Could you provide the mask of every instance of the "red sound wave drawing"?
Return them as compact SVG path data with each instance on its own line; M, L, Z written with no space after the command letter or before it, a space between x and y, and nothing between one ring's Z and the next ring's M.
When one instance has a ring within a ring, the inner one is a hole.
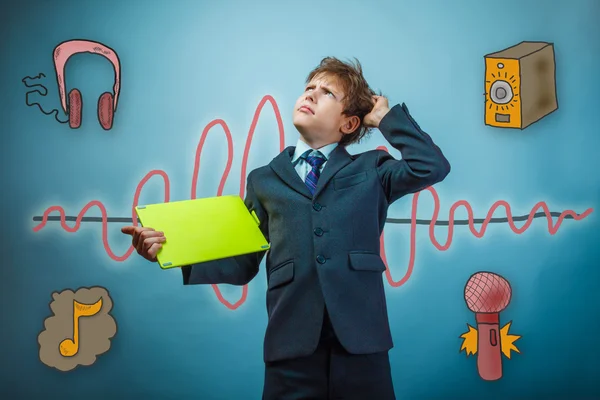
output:
M433 216L429 228L430 240L438 250L445 251L451 246L454 228L454 213L459 206L464 206L468 211L470 231L478 238L482 238L496 208L501 206L505 207L510 227L516 234L521 234L531 225L536 211L541 207L545 212L548 222L548 232L553 235L557 232L565 216L570 215L576 220L580 220L588 216L594 209L587 209L583 214L578 214L571 210L562 211L554 227L551 213L545 202L541 201L533 207L525 224L520 228L515 227L509 204L505 201L501 200L494 203L488 212L479 232L475 229L473 211L469 203L463 199L453 204L449 212L449 225L447 242L443 245L439 244L434 235L434 229L439 213L440 203L438 195L433 186L425 189L431 193L435 203ZM74 227L69 227L65 222L65 210L60 206L52 206L46 209L43 215L42 222L33 228L34 232L40 231L47 223L49 214L56 211L60 214L60 222L63 229L69 232L76 232L79 228L83 217L90 208L94 206L98 207L102 214L102 239L104 247L109 257L116 261L124 261L135 251L132 245L123 256L116 255L110 248L107 237L107 210L99 200L92 200L78 214ZM228 147L228 160L216 194L220 197L230 171L233 157L233 143L230 131L226 123L219 118L209 123L203 131L196 152L191 189L191 200L196 198L197 181L200 164L200 156L208 133L214 126L219 125L223 128L227 139ZM284 148L284 131L283 124L277 104L272 96L266 94L259 104L255 112L248 134L243 156L240 178L240 196L244 199L247 160L255 128L263 108L267 101L272 104L278 125L281 152ZM386 274L387 280L392 287L400 287L408 281L413 271L415 262L416 242L417 208L420 192L413 195L410 236L410 256L407 270L404 276L398 281L394 281L390 272L386 256L384 244L384 232L380 238L381 255L386 266ZM165 187L164 202L169 202L170 186L168 175L163 170L152 170L142 179L136 188L132 208L132 223L137 226L137 218L135 211L142 190L147 181L156 174L163 178ZM241 306L246 300L248 292L247 284L243 286L241 298L236 303L231 303L224 298L217 285L212 285L219 301L229 309L234 310ZM384 146L378 147L387 151Z

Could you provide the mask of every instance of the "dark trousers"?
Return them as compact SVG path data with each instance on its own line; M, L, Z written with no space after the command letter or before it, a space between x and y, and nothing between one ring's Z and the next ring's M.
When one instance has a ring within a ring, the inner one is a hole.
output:
M348 353L341 345L337 339L332 327L326 309L324 318L322 332L319 344L315 352L309 356L293 359L266 363L263 395L262 400L324 400L337 399L360 400L394 400L395 396L393 386L388 352L358 355Z

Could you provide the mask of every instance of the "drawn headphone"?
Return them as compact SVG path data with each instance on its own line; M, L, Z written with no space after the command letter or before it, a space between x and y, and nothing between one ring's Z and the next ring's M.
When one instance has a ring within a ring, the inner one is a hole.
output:
M70 40L61 43L55 47L53 53L54 63L62 108L69 117L69 124L71 128L75 129L79 128L81 124L83 104L82 99L81 92L75 88L70 91L68 95L68 104L65 93L65 64L72 55L85 52L89 53L102 55L112 63L115 75L114 80L113 93L109 92L105 92L99 97L97 110L99 123L106 130L110 130L113 124L114 114L116 112L120 86L120 62L117 53L112 49L102 43L86 40Z

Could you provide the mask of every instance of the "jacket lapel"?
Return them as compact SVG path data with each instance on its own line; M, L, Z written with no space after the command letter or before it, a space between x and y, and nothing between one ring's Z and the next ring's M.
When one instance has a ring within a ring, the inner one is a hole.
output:
M290 187L301 194L310 199L312 196L308 188L296 171L292 164L291 160L293 156L295 148L294 146L288 147L272 160L269 165L278 176Z
M335 175L336 173L352 161L351 157L344 146L337 146L332 152L319 178L314 196L312 196L306 185L302 180L291 163L291 159L294 153L295 147L293 146L288 147L271 161L270 167L286 184L299 193L310 199L317 197L327 184Z
M332 178L344 167L349 164L352 160L351 156L347 151L344 146L338 145L331 153L329 158L322 171L318 180L317 185L314 195L315 199L325 187Z

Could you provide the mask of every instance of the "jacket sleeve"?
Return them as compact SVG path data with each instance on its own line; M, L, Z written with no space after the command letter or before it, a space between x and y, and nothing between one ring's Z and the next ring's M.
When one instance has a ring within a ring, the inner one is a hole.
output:
M222 283L242 286L248 283L257 275L261 261L266 253L266 251L261 251L253 253L190 265L181 267L184 285L197 284L222 284ZM257 198L252 185L251 174L247 177L247 193L244 202L249 211L255 211L260 223L259 227L269 242L268 229L268 218L267 214Z
M387 151L378 150L377 165L378 174L389 204L407 194L417 192L443 180L450 172L450 164L438 146L434 143L429 135L423 131L409 113L408 109L404 103L393 106L380 122L379 129L385 138L393 147L401 152L402 160L394 159Z

